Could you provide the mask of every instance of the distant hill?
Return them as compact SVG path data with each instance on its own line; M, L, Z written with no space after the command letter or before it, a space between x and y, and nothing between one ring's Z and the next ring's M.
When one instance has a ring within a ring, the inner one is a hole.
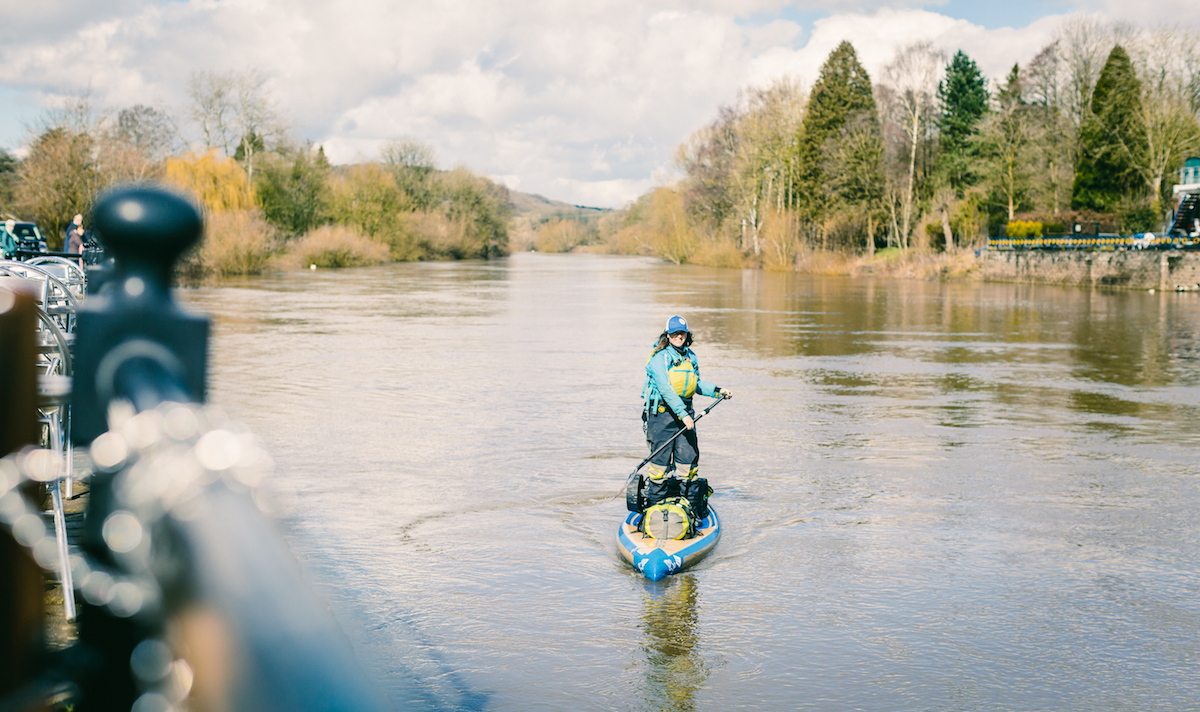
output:
M514 217L542 219L557 217L597 217L613 211L611 209L574 205L561 201L549 199L541 195L510 190L509 195Z

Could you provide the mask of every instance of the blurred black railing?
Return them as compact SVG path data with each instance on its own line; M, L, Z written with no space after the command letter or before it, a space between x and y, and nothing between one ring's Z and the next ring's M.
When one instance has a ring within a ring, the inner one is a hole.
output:
M79 599L78 641L52 654L39 639L40 601L30 602L30 560L49 568L58 564L29 495L30 483L51 481L56 465L49 451L18 448L33 441L22 430L32 398L23 395L32 376L22 364L30 348L23 333L31 327L18 297L0 311L0 418L0 454L17 450L0 461L0 655L13 660L0 675L0 711L42 709L50 702L82 712L117 710L376 710L387 704L362 672L325 605L310 592L295 561L269 518L270 502L260 484L273 465L251 433L204 404L209 320L181 309L168 289L174 263L202 234L202 216L187 200L159 188L133 187L111 192L98 203L91 222L115 265L100 293L91 295L77 315L71 407L71 440L88 451L93 471L81 538L69 566Z

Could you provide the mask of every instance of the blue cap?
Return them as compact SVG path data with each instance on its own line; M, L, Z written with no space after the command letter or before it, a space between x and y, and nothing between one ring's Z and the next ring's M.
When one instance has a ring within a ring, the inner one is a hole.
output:
M676 315L668 319L665 330L667 334L682 332L690 333L687 322L683 317Z

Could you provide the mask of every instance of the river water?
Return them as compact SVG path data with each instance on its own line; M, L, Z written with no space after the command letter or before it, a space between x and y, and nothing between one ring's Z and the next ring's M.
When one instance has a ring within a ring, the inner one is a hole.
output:
M401 709L562 710L1183 710L1200 706L1200 466L1200 294L1104 292L1036 286L879 281L672 266L641 258L519 254L493 262L428 263L273 275L183 292L183 301L215 318L209 397L259 433L277 460L276 486L292 494L288 539L381 687ZM614 495L646 451L639 414L644 358L668 315L688 317L704 377L736 394L700 422L701 473L710 479L725 527L722 542L700 566L654 585L618 558L614 537L625 503Z

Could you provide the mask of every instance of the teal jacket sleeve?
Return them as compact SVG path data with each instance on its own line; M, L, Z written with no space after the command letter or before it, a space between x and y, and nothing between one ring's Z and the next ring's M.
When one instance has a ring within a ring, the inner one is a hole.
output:
M716 397L717 386L709 382L702 380L698 380L697 387L697 391L702 395L708 397Z
M654 384L659 396L672 410L680 418L690 414L682 399L675 391L668 376L666 363L667 355L665 349L653 355L646 366L647 372Z

